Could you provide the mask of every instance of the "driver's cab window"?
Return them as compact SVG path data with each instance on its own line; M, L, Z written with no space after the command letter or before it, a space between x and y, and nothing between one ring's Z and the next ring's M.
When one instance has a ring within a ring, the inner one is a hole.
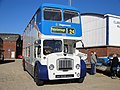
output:
M73 54L74 52L75 41L73 40L64 40L64 53Z
M64 53L68 53L68 45L66 44L64 44Z
M43 54L46 55L53 53L62 52L62 41L60 40L44 40L43 43Z
M64 53L73 54L73 45L69 44L64 44Z

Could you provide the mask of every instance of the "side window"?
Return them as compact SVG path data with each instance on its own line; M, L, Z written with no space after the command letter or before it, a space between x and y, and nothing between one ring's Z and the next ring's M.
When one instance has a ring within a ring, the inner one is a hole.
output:
M30 57L30 47L27 47L26 50L26 57Z
M27 58L27 48L25 48L25 55Z
M41 41L39 41L41 40L37 41L33 44L35 45L34 50L34 58L41 58Z
M28 57L30 57L30 47L28 47Z
M41 46L38 46L37 55L38 58L41 58Z

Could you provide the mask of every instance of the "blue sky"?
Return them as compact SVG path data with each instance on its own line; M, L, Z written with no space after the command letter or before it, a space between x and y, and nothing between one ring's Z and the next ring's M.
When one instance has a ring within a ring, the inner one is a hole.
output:
M0 0L0 33L8 33L23 34L23 32L24 30L31 18L34 14L35 12L42 3L52 3L65 5L69 5L69 0ZM108 13L110 14L119 15L120 17L120 0L72 0L72 6L78 8L81 12L82 13L97 13L104 14Z

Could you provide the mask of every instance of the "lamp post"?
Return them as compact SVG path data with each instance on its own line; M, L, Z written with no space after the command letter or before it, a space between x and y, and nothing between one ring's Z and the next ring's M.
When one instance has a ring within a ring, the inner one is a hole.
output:
M69 5L72 6L72 0L69 0Z

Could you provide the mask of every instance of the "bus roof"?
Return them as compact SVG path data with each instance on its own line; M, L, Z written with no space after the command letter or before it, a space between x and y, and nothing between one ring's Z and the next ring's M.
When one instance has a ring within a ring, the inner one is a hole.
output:
M73 10L78 11L80 10L73 7L63 5L55 4L45 3L41 5L42 8L47 7L57 8L64 9Z

